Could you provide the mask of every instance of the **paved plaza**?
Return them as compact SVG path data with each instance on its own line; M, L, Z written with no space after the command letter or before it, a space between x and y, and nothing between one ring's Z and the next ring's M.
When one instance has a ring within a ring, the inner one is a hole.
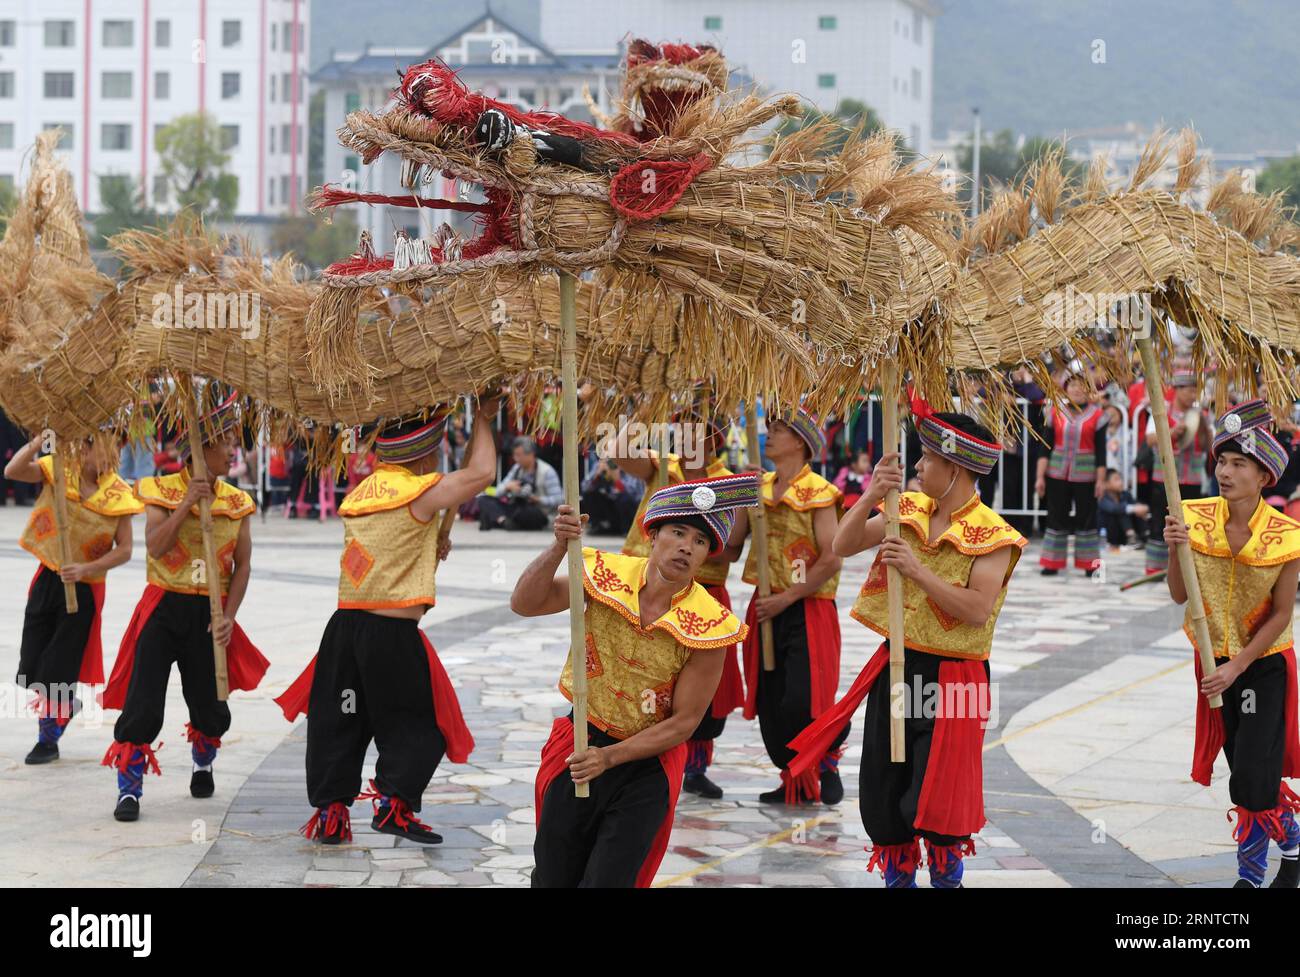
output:
M146 779L140 822L122 825L110 817L116 796L114 774L100 765L117 714L89 709L72 722L55 765L28 768L22 759L35 740L36 721L22 714L23 695L13 686L26 590L36 563L16 542L30 509L0 508L0 666L4 715L0 725L0 884L48 886L526 886L533 865L534 775L553 718L568 710L555 685L567 650L567 617L520 620L508 610L509 593L519 572L550 537L542 533L479 533L471 523L455 526L453 554L438 576L438 604L423 622L458 692L476 747L468 764L443 763L425 795L421 818L445 837L442 846L424 847L370 831L368 802L353 806L353 844L321 849L296 833L310 814L304 787L305 720L290 726L272 701L308 663L335 604L341 532L339 522L287 521L278 513L254 522L253 578L239 621L272 664L259 690L231 694L233 723L215 766L216 796L198 801L188 794L190 763L179 678L173 673L159 759L164 775ZM986 824L967 863L965 885L1032 887L1230 886L1236 876L1236 852L1227 821L1226 767L1221 759L1213 789L1190 781L1194 687L1190 648L1162 584L1119 593L1118 583L1141 572L1141 553L1108 557L1101 579L1039 577L1035 543L1021 560L997 629L992 657L997 713L984 741ZM772 807L758 804L758 794L778 784L754 724L734 713L717 745L711 775L727 792L720 802L682 795L668 852L655 883L661 886L881 886L879 875L867 875L866 841L857 812L861 711L841 762L848 794L839 806ZM103 621L107 669L144 583L143 524L137 519L134 559L110 576ZM847 614L870 561L863 554L845 562L839 598L844 643L841 692L847 689L880 641ZM740 614L750 593L733 567L731 591ZM618 548L618 540L593 538L594 545Z

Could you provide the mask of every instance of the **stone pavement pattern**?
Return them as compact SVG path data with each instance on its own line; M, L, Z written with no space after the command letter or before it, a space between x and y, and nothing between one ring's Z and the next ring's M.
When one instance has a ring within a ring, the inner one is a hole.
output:
M141 821L123 826L112 820L113 775L99 765L116 715L87 711L65 735L58 764L30 769L21 760L35 738L35 720L16 715L22 698L12 684L1 687L7 703L0 729L0 883L24 885L523 886L532 868L534 775L553 717L568 710L554 686L566 652L568 628L563 616L525 622L508 612L508 595L517 574L547 540L543 534L481 534L457 524L452 557L439 576L439 604L423 621L454 683L477 745L469 764L442 764L424 797L423 818L445 837L441 847L419 846L371 831L365 802L353 806L353 845L322 849L296 834L309 815L303 780L305 723L289 726L272 702L309 660L334 605L340 525L284 520L277 514L254 524L254 578L239 621L273 663L260 690L232 695L233 723L216 764L217 796L203 802L189 797L184 705L176 675L169 690L161 776L147 778ZM1209 791L1189 780L1193 696L1189 648L1162 585L1148 585L1120 595L1117 582L1141 571L1140 553L1110 558L1105 579L1041 578L1034 546L1022 558L1000 621L991 662L999 713L985 740L986 825L966 866L968 886L1227 885L1235 874L1235 856L1226 825L1226 772ZM879 876L866 874L866 841L856 809L861 713L842 762L848 796L837 808L758 805L757 794L777 784L754 724L734 715L717 743L712 774L727 795L715 803L683 794L657 886L880 886ZM0 564L8 585L0 595L0 613L13 624L0 635L0 669L15 672L22 608L34 561L13 542L0 542ZM869 561L862 555L846 562L839 601L844 639L841 691L846 690L880 641L847 615ZM133 560L110 577L104 624L107 667L144 582L142 527ZM0 540L16 541L29 509L0 509ZM736 570L730 585L740 612L749 596Z

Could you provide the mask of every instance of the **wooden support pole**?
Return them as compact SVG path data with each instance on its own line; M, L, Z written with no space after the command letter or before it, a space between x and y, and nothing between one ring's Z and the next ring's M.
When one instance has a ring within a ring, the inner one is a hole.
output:
M758 592L759 597L768 597L771 592L768 556L767 516L765 504L760 490L759 503L751 512L753 538L752 545L757 568ZM747 453L751 463L761 465L761 456L759 452L758 427L756 408L751 398L746 405L746 425ZM760 622L760 637L763 670L770 672L775 670L774 640L771 619Z
M890 566L886 572L889 630L890 717L890 762L900 763L906 760L904 720L906 703L903 579L897 568ZM902 396L897 362L889 358L884 365L882 388L883 429L882 434L882 456L899 451L899 404ZM899 538L901 531L899 516L899 491L890 489L885 499L886 538Z
M217 559L212 529L211 503L204 499L199 502L204 564L203 569L203 585L209 597L214 659L218 701L226 701L229 696L229 680L226 647L217 639L217 627L223 617L220 579L221 569ZM199 424L193 385L187 380L177 378L185 419L186 431L189 439L192 470L191 477L197 480L206 480L208 476L203 450L204 440Z
M566 503L579 515L580 499L578 456L576 305L575 280L570 273L560 270L559 281L562 340L562 409L563 479ZM567 549L571 643L570 648L574 721L574 753L581 753L588 748L588 720L585 629L582 544L578 538L569 541ZM577 784L574 795L582 799L590 796L589 784Z
M1181 519L1183 514L1181 494L1177 479L1168 476L1177 471L1168 421L1165 398L1152 338L1148 335L1135 339L1143 366L1149 402L1157 438L1157 447L1166 479L1164 483L1169 513ZM1192 552L1189 545L1181 543L1174 547L1187 594L1189 613L1203 677L1207 677L1214 673L1215 666L1207 617ZM1210 708L1221 708L1223 697L1216 695L1209 698Z
M51 459L54 476L53 490L54 498L54 513L60 564L61 568L67 567L73 562L68 523L66 462L68 455L60 446L56 435L51 455ZM75 584L70 582L64 582L65 610L70 615L78 613L78 606Z

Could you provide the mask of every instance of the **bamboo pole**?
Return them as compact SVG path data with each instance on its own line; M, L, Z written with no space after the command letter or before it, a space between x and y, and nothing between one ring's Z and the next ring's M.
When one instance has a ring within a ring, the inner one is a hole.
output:
M890 762L900 763L906 760L904 716L906 703L903 581L897 567L886 567L889 629L890 719ZM882 456L899 451L899 402L901 398L900 380L896 361L888 358L884 365L882 388L883 429L882 434ZM898 538L901 534L898 490L892 488L885 497L886 538Z
M223 618L220 579L220 566L217 560L212 530L211 504L209 500L203 499L199 502L204 561L203 585L209 596L213 648L218 701L226 701L229 696L229 680L226 649L217 639L217 626ZM190 447L192 470L191 477L197 480L206 480L208 476L203 450L203 436L199 425L194 390L189 380L178 379Z
M658 450L658 462L656 468L654 483L654 492L666 488L669 482L669 454L670 446L669 423L664 424L661 434Z
M767 514L761 490L758 505L752 510L753 548L757 570L757 589L759 597L768 597L771 592L768 553ZM756 409L751 399L746 406L746 427L747 451L751 464L761 464L758 442L758 430ZM771 619L760 622L760 641L762 652L763 671L775 671L774 641Z
M54 476L53 490L54 496L54 514L60 563L60 568L66 568L73 562L71 544L68 525L67 500L66 454L60 450L58 440L56 436L51 454L51 459ZM70 615L78 613L78 605L75 583L63 582L66 612Z
M1135 339L1141 357L1152 418L1156 429L1157 445L1165 478L1165 488L1169 512L1181 519L1183 511L1181 494L1176 476L1171 478L1176 468L1162 383L1152 339L1149 335ZM1212 645L1204 603L1192 553L1189 544L1181 543L1174 546L1187 594L1189 613L1203 677L1207 677L1214 673L1215 668ZM1219 708L1223 705L1221 695L1209 697L1210 708Z
M578 468L577 367L575 278L561 269L559 273L560 306L562 337L562 407L563 479L566 502L579 517L580 495ZM567 548L571 642L570 651L574 720L574 753L581 753L588 749L588 721L586 659L582 545L580 539L571 539ZM588 784L576 784L575 797L588 798L590 793Z
M437 553L442 551L442 544L448 540L458 512L457 507L451 507L444 511L441 518L438 535L438 547L435 556L435 568L441 561ZM472 431L467 429L467 441L461 464L462 469L468 467L472 453Z

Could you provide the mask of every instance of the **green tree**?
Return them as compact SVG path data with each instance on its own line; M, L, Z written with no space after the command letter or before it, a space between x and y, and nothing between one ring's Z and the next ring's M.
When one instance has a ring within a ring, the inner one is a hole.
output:
M18 196L12 184L5 182L0 184L0 237L5 233L12 213L18 202Z
M93 222L96 247L105 247L108 238L125 230L157 225L158 215L145 204L143 193L130 176L117 174L101 175L99 182L101 211Z
M995 187L1011 184L1019 180L1036 161L1054 151L1064 151L1064 144L1058 140L1034 136L1019 142L1010 129L1005 129L981 140L980 171L983 203ZM967 178L959 190L959 196L966 201L970 201L973 178L973 144L968 142L957 148L957 165ZM1082 179L1085 167L1066 156L1062 165L1067 177L1072 183Z
M1259 193L1266 195L1282 190L1284 201L1288 206L1300 208L1300 155L1272 161L1257 177L1256 188Z
M281 219L273 225L270 240L272 250L278 253L292 252L300 261L315 272L334 262L341 260L357 248L358 233L354 215L346 212L336 212L332 224L316 216L289 217Z
M860 125L868 135L886 127L875 110L863 102L852 99L843 99L832 113L824 113L809 105L804 105L800 117L785 119L778 128L780 135L786 135L820 122L830 120L844 129L827 142L827 152L836 153L842 148L850 133Z
M224 170L230 158L222 149L222 133L219 123L209 114L198 113L178 117L158 132L155 147L160 157L160 176L166 180L168 190L167 199L175 201L178 209L190 210L204 217L226 219L233 216L238 199L238 178Z
M322 89L313 93L309 102L307 175L309 188L321 186L324 182L323 171L325 148L325 93Z

